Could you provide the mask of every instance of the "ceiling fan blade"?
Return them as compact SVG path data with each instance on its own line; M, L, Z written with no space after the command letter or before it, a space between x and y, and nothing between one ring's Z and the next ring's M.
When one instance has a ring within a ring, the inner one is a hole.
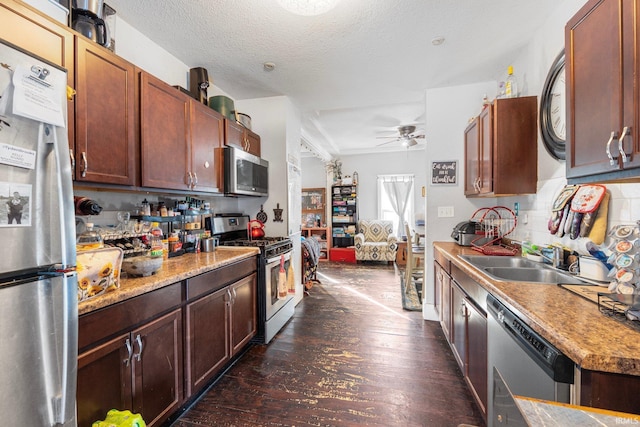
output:
M378 147L383 146L387 144L389 144L395 142L396 142L396 140L392 140L390 141L384 142L380 144L375 145Z
M381 136L375 138L377 139L386 139L391 138L398 139L400 138L396 135L397 136Z
M420 139L424 139L425 137L425 135L423 134L421 135L412 135L412 138L416 139L416 138Z

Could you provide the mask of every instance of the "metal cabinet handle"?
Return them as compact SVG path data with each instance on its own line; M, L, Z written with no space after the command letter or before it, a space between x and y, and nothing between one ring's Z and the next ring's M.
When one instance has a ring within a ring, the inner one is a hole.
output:
M467 316L466 311L466 304L465 300L462 300L460 309L461 313L462 316L465 317Z
M83 151L81 155L82 157L83 165L83 169L81 175L82 177L86 177L86 174L88 170L88 163L87 159L86 152Z
M197 173L195 172L193 172L193 181L192 188L195 188L197 186L198 182Z
M618 141L618 150L622 159L623 163L628 163L629 159L624 150L623 146L625 137L630 135L631 128L625 126L622 131L622 132Z
M125 344L127 351L128 355L127 358L124 359L123 362L127 368L130 364L130 358L131 360L133 350L131 342L129 338L127 338L125 342Z
M235 288L233 288L232 291L233 295L232 296L232 300L235 304L235 301L237 297L237 292Z
M612 143L616 136L616 132L612 131L609 139L606 145L606 153L609 159L610 163L611 166L615 166L617 157L614 158L611 153L610 147Z
M76 165L75 161L75 157L73 149L69 149L70 154L70 158L71 166L72 171L75 170L75 165Z
M193 180L192 173L189 171L187 174L187 186L190 187L192 186Z
M134 355L134 356L139 363L141 360L141 356L143 349L143 342L142 342L140 334L139 334L137 335L136 335L135 339L138 345L139 349L138 353Z

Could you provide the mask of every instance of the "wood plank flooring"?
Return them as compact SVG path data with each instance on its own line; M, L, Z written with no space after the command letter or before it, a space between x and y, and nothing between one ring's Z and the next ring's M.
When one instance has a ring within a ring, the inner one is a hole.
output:
M399 271L391 265L365 264L321 263L319 270L320 285L315 285L296 309L295 316L268 346L258 345L253 347L205 394L174 423L173 427L222 426L454 426L464 423L480 426L485 424L468 391L438 323L422 321L422 313L405 311L401 307Z

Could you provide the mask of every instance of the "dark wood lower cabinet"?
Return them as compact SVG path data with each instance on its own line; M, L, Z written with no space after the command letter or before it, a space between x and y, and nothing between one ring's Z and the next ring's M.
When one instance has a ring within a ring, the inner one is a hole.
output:
M255 274L245 278L231 286L230 289L232 295L231 314L231 345L232 355L237 354L255 335L257 331L257 279Z
M79 316L79 345L77 402L79 427L90 427L93 422L104 419L109 409L129 410L140 413L148 426L157 426L168 420L179 408L205 388L250 342L257 332L257 258L251 257L234 263L116 304Z
M95 348L80 354L78 361L78 383L77 398L79 427L91 426L93 422L105 419L108 409L130 410L135 413L140 413L148 426L158 425L182 404L182 309L177 309L132 331L119 336Z
M471 391L483 414L486 414L487 399L488 391L487 364L487 316L473 304L469 299L465 299L465 307L467 314L467 356L466 371L467 383Z
M488 389L487 368L487 317L482 303L486 298L486 292L471 278L465 275L457 268L448 262L436 249L434 253L436 260L434 266L436 297L439 304L440 321L444 334L447 339L466 382L482 414L486 419L486 410Z
M465 366L467 357L466 348L467 332L465 300L463 291L452 281L451 284L451 304L450 308L452 319L451 341L450 343L455 357L463 373L465 372Z
M133 388L133 412L142 414L143 418L148 426L158 425L163 421L181 405L183 399L182 318L182 310L178 309L133 331L132 336L135 350L132 359L134 387Z
M106 414L105 408L132 408L132 394L131 365L126 343L131 344L131 334L127 333L118 337L80 355L78 360L77 403L78 427L91 426L94 421L105 419Z
M229 344L229 320L228 293L226 287L191 303L187 304L186 309L187 344L186 348L187 356L186 374L188 379L187 384L187 398L191 396L206 385L220 370L228 361L230 357Z
M230 285L198 299L186 305L187 330L187 341L186 345L187 357L186 371L187 375L187 399L196 394L217 375L232 358L255 336L257 329L257 282L256 273L247 276ZM206 274L196 278L200 284L204 280L214 280L215 276ZM195 289L195 285L189 284L190 289Z

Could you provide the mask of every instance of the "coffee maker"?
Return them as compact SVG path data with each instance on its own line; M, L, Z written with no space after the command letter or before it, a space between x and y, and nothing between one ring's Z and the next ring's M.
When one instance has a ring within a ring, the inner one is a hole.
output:
M108 27L103 18L104 12L104 0L73 0L72 17L72 28L90 39L105 47L110 48L111 39Z

